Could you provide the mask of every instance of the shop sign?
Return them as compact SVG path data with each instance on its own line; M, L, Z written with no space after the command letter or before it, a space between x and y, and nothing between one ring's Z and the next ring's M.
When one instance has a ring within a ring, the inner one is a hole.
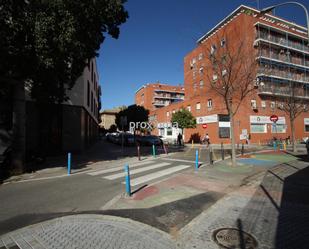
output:
M211 115L199 117L196 118L196 123L199 124L213 123L218 122L218 115L216 114L212 115Z
M250 116L250 123L253 124L270 124L274 123L270 120L269 116ZM286 124L286 122L285 117L278 117L278 121L275 123L280 124Z

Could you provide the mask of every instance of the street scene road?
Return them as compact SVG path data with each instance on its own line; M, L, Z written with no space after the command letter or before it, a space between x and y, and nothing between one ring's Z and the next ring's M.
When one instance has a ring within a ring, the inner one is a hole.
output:
M50 1L0 1L0 249L233 249L309 249L309 29L308 0L286 1L201 0L187 1L64 0Z

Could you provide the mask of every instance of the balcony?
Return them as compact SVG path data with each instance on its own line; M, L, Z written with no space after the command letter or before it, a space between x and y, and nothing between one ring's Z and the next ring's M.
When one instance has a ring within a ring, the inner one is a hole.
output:
M284 84L279 84L265 83L265 85L260 85L258 89L258 94L260 95L275 96L286 97L290 97L292 92L290 87L286 85L285 86L281 86ZM309 99L309 87L307 90L304 88L299 87L299 88L294 89L294 97L300 99Z
M271 62L283 65L289 66L293 68L304 70L309 69L309 61L306 61L303 66L303 64L300 64L292 63L296 61L290 61L278 56L270 55L272 54L261 53L256 59L260 61L261 62Z
M184 99L184 95L178 95L174 96L172 95L168 95L154 94L154 99L165 99L182 100Z
M274 45L275 45L297 51L298 52L309 54L309 47L306 43L306 38L304 37L298 36L294 34L288 32L284 32L284 31L271 26L268 26L264 24L260 23L256 23L255 25L259 24L257 32L256 41L260 41L270 43Z

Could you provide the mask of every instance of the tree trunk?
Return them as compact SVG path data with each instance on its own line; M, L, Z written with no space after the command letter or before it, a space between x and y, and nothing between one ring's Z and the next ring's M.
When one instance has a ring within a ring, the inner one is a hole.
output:
M234 168L236 165L236 157L235 146L235 142L234 125L234 117L232 113L229 113L230 119L230 127L231 143L232 165Z
M25 91L23 82L14 84L13 89L13 133L12 156L12 170L14 174L21 174L24 170L25 148L25 144L26 140L25 138L26 132L26 112Z
M294 121L294 119L290 117L291 130L291 134L292 144L293 152L297 152L295 137Z

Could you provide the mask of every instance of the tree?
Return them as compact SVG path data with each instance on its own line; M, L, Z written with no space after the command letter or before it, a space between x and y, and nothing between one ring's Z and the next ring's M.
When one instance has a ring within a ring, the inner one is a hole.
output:
M97 56L97 52L107 33L117 39L119 35L119 26L128 19L128 14L124 9L122 0L77 0L41 1L37 0L29 1L2 1L0 7L0 84L12 89L13 123L13 155L15 167L22 171L25 151L25 87L34 100L44 103L61 103L67 99L66 91L71 89L90 59Z
M225 105L225 107L230 119L230 131L232 155L232 166L236 166L236 161L234 125L234 117L244 100L255 90L254 83L256 79L257 64L255 60L255 51L249 46L244 45L249 43L247 36L234 35L238 32L233 29L233 36L242 38L238 40L233 38L233 42L228 39L231 35L226 33L223 29L223 35L219 36L214 36L214 40L213 43L218 45L213 45L209 48L205 48L208 54L206 58L210 66L206 73L208 79L210 83L210 91L214 92L222 101ZM222 37L226 38L222 42Z
M174 124L175 123L177 123L179 128L182 130L182 134L185 128L195 128L196 126L196 120L195 118L189 110L182 108L182 109L172 114L171 122Z
M291 127L291 138L292 142L293 152L297 152L296 146L295 131L295 119L302 113L308 111L308 100L304 99L305 97L305 90L304 85L295 83L296 82L290 82L288 90L287 89L286 94L288 96L284 96L280 98L278 98L278 102L279 102L277 105L279 109L283 110L289 118L290 123Z
M121 110L120 112L116 114L116 119L115 121L117 126L119 130L128 131L130 128L130 122L134 123L136 125L135 130L139 130L144 127L141 127L136 124L139 122L147 122L148 120L149 111L147 110L142 106L134 105L130 105L132 106L129 106L125 109ZM126 122L121 122L126 118Z

